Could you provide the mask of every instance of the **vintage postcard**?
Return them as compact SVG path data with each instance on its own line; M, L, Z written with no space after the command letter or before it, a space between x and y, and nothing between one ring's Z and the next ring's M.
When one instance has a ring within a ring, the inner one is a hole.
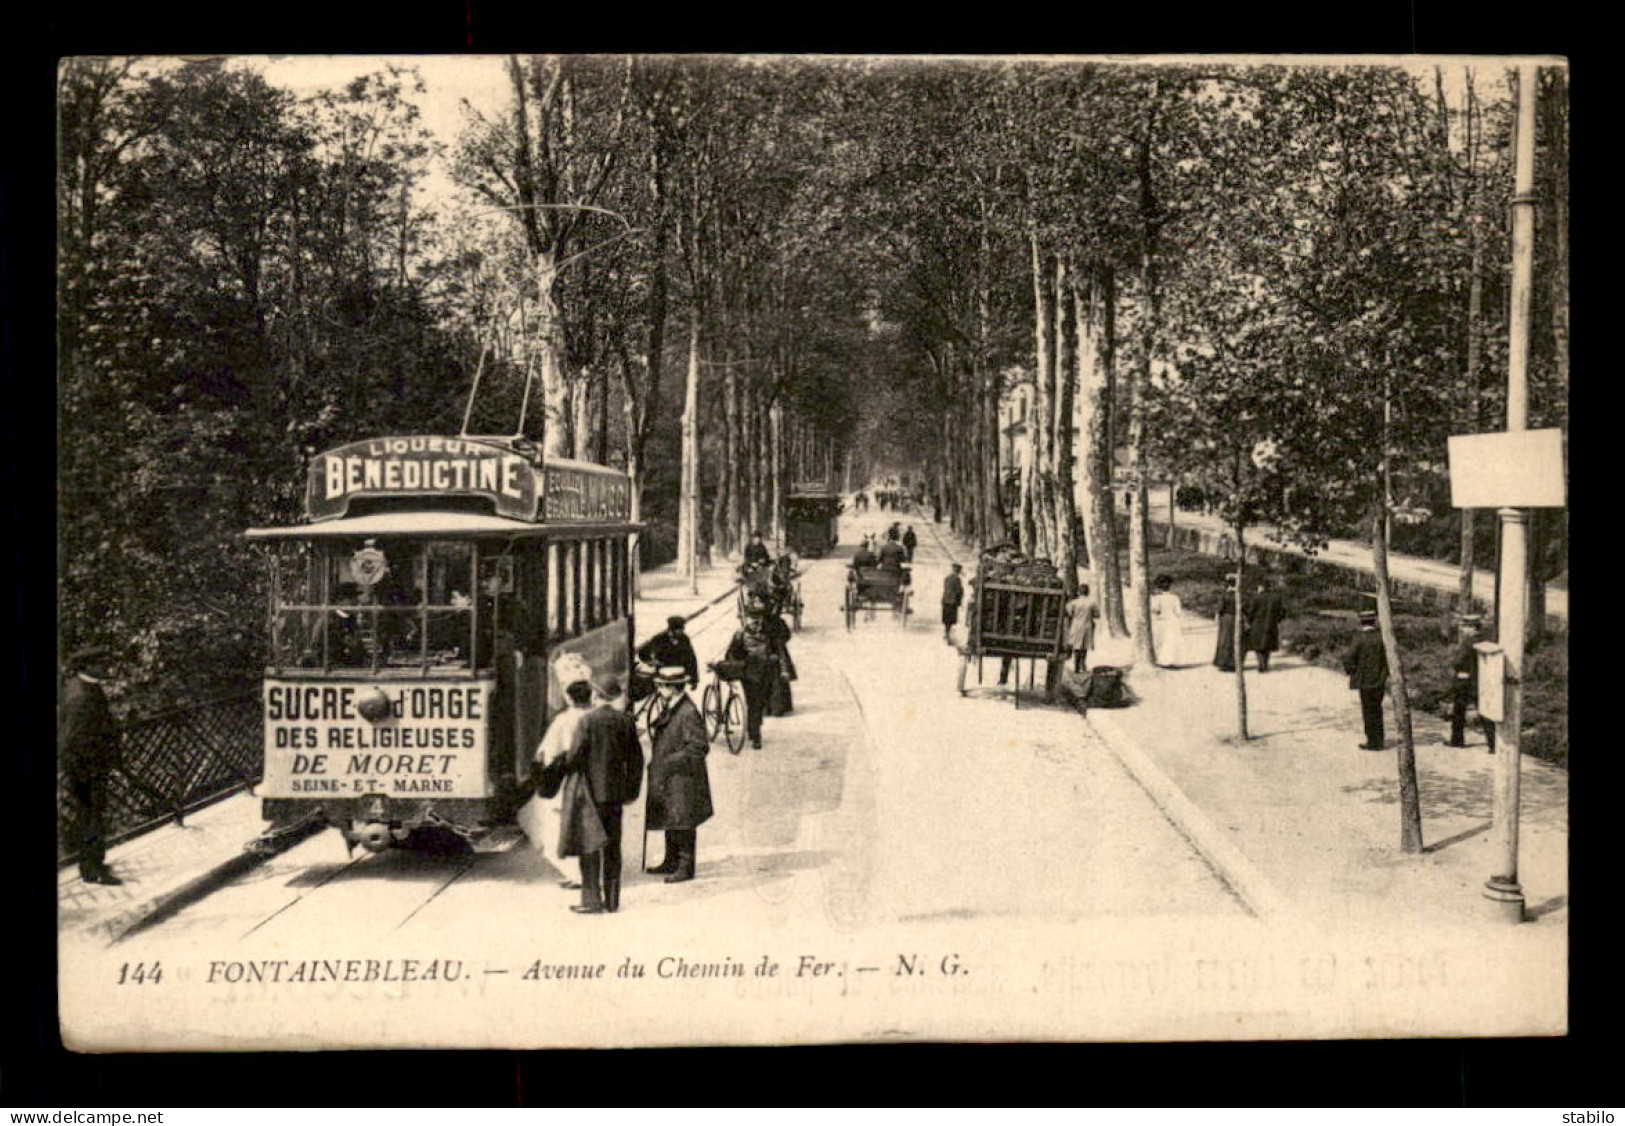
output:
M59 71L59 992L63 1043L77 1051L595 1047L909 1041L1181 1041L1564 1034L1568 1024L1567 748L1568 68L1561 58L591 56L69 57Z

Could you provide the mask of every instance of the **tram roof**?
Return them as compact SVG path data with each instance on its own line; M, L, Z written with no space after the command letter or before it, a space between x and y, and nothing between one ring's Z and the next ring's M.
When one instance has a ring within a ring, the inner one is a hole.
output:
M557 536L561 535L622 532L642 525L593 523L536 523L483 513L450 511L376 513L290 526L248 529L243 534L249 540L269 540L380 536L444 537L449 538L503 535Z

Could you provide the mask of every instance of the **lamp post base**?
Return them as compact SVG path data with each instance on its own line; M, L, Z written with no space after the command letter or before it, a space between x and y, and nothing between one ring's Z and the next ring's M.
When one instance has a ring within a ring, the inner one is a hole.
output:
M1526 921L1525 908L1525 900L1520 886L1515 880L1504 877L1492 877L1486 884L1483 890L1483 895L1491 904L1493 916L1508 922L1519 923Z

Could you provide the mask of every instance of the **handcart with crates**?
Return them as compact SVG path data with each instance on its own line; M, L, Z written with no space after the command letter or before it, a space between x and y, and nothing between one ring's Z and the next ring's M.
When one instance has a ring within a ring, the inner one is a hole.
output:
M1055 702L1066 654L1066 592L1048 562L1030 559L1014 565L984 555L979 575L973 581L973 597L968 622L968 641L962 649L957 679L958 692L965 695L967 673L974 659L979 685L983 679L982 659L992 657L1016 663L1015 703L1019 708L1020 662L1027 661L1029 688L1033 683L1038 660L1046 665L1045 691L1048 702Z

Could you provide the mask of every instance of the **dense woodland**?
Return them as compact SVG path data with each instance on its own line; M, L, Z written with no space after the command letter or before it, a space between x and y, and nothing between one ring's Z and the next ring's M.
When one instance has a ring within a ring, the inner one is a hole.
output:
M1492 520L1448 508L1444 438L1504 425L1514 74L1504 66L1254 66L518 57L504 62L512 96L501 114L467 113L460 137L435 138L420 125L417 74L392 68L313 98L275 88L247 64L73 59L62 66L59 97L60 601L64 645L110 644L142 699L179 701L256 674L263 644L260 566L241 529L296 520L308 453L370 434L456 432L473 397L468 432L526 432L550 453L623 465L637 478L645 567L677 554L684 400L697 404L696 550L715 559L737 549L752 526L773 530L786 481L827 474L859 486L873 473L921 474L957 528L983 544L1014 534L1033 552L1113 571L1125 545L1132 604L1108 605L1113 631L1147 618L1145 490L1149 481L1195 488L1239 529L1263 520L1306 543L1347 534L1484 567L1493 548ZM1530 425L1568 425L1567 74L1547 67L1539 79L1537 253ZM999 397L1023 379L1035 387L1034 466L1024 480L1006 481L999 466ZM1565 568L1566 528L1554 512L1537 522L1537 578ZM424 178L434 160L448 161L464 194L456 205L427 198ZM1128 541L1117 544L1110 477L1135 494Z

